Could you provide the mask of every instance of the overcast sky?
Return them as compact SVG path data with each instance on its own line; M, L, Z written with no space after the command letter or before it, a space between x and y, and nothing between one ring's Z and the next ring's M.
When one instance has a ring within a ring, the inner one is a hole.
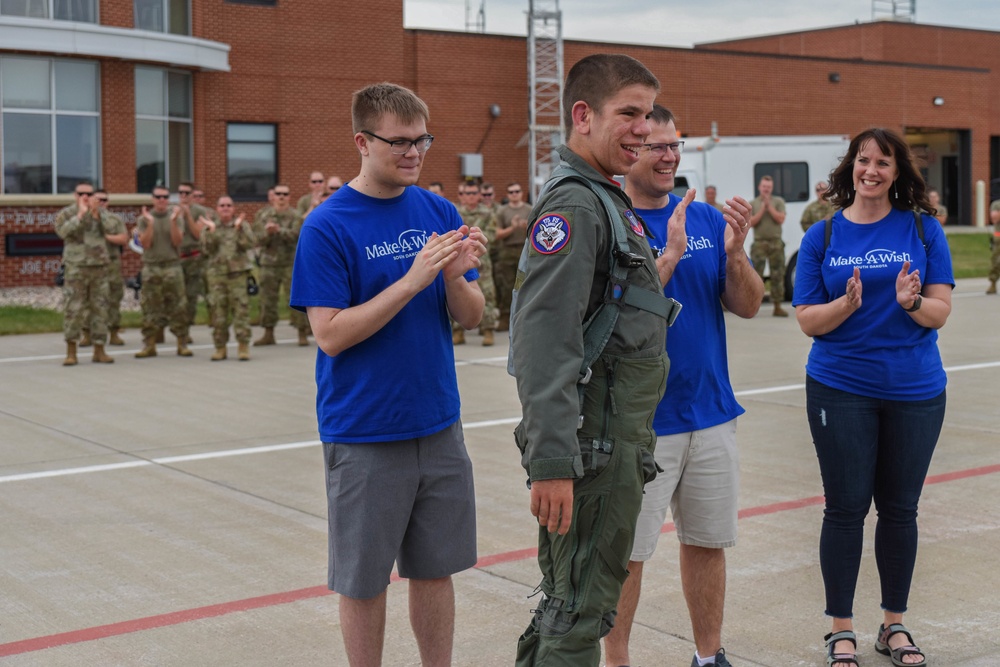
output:
M564 38L679 47L746 36L756 36L872 21L872 0L696 0L560 0ZM916 17L918 23L1000 31L1000 3L996 0L917 0ZM466 0L404 0L404 23L407 28L429 28L463 31L466 24ZM485 0L486 33L526 35L528 0ZM483 0L468 0L475 14ZM879 2L882 7L890 0Z

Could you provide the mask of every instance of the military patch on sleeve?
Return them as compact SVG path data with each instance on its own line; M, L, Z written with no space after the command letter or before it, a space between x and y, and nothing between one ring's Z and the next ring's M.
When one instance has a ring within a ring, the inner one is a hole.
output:
M624 214L633 232L635 232L638 236L645 237L645 234L642 223L638 219L632 210L626 210Z
M533 250L544 255L555 254L568 247L571 235L571 227L567 216L555 213L548 213L539 218L532 227L530 239Z

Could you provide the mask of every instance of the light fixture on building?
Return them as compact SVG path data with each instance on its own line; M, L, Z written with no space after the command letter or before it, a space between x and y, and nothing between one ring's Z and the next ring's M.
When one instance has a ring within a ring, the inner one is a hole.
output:
M935 96L933 99L933 105L936 106L943 106L945 102L944 98L940 96Z
M841 77L839 72L830 72L828 75L828 79L830 83L835 83L833 84L840 83Z

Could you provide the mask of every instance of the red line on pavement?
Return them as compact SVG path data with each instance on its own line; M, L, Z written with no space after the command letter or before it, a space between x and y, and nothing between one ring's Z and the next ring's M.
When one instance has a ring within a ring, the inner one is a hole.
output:
M67 632L0 644L0 657L22 654L66 645L159 628L245 611L321 597L333 594L324 585L233 601ZM747 508L739 511L739 519L761 516L823 504L823 495ZM537 548L529 548L481 557L474 567L481 568L533 558L537 555ZM948 482L1000 472L1000 464L929 476L925 484L935 484ZM674 523L666 523L661 532L667 533L675 530ZM399 576L394 574L390 581L400 581Z

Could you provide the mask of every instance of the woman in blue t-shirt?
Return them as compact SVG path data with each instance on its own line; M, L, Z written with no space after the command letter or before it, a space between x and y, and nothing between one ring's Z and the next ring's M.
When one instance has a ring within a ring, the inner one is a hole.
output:
M899 665L924 665L927 661L903 623L917 550L917 504L944 418L946 378L937 346L937 332L948 320L954 283L947 241L926 195L926 188L905 141L892 131L873 128L858 135L831 176L828 200L839 209L829 222L814 225L806 232L799 254L794 303L802 332L814 339L807 364L807 413L822 476L826 500L820 543L820 563L826 591L826 614L832 618L832 632L825 637L832 667L855 667L857 642L852 623L854 597L861 557L865 518L873 499L878 513L875 546L884 621L879 629L875 647Z

